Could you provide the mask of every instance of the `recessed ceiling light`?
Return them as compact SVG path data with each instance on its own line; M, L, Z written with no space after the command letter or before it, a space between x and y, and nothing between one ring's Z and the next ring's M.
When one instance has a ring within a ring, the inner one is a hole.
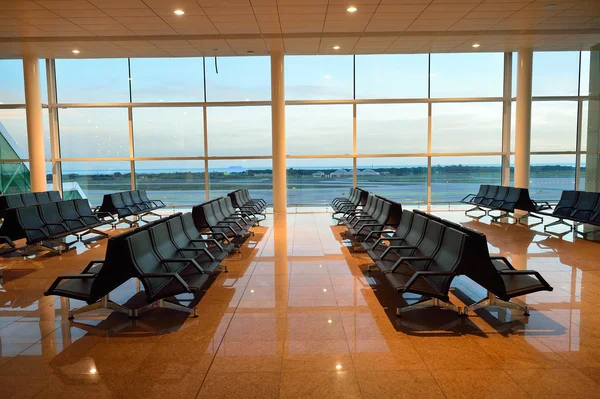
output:
M336 369L339 370L343 369L342 368L342 365L338 364L337 366L336 364Z
M353 13L357 11L357 8L353 6L351 6L347 8L347 11Z
M80 54L80 50L75 49L71 51L73 52L72 53L76 54Z
M179 9L178 9L174 11L174 15L175 14L179 16L183 15L186 13L183 10Z
M544 7L544 8L548 9L552 9L556 7L556 4L549 4Z
M477 48L480 47L480 44L476 43L472 45L473 48Z
M323 292L327 292L327 289L325 288L324 287Z
M340 46L336 45L337 46L333 46L334 51L335 50L339 50L340 48Z
M331 324L333 321L330 319L328 319L328 323Z

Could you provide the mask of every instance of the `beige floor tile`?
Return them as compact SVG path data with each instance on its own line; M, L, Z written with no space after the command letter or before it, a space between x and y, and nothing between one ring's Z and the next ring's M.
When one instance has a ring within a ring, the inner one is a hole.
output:
M0 398L32 398L40 392L52 381L53 377L50 375L29 375L25 376L0 376Z
M432 372L433 375L448 399L456 398L461 399L496 398L500 399L509 398L528 398L529 396L513 380L509 375L502 371L496 370L470 370L467 375L462 370L437 370Z
M319 340L317 341L286 341L285 346L283 360L283 367L284 371L322 371L353 370L353 362L349 351L347 342L344 340Z
M419 398L428 399L445 398L439 386L429 371L388 371L384 373L380 371L359 371L357 374L363 399L364 398L407 398L405 399Z
M288 372L284 371L281 377L281 387L280 398L295 398L299 397L308 398L360 398L361 396L359 387L355 373L351 371L319 372Z
M78 374L76 375L61 375L53 377L50 382L37 396L41 398L102 398L117 397L132 376L131 374L108 374L104 375L96 374Z
M283 341L256 341L234 342L225 341L221 343L218 351L210 367L211 371L218 372L277 372L281 371L283 358Z
M219 398L228 399L239 398L248 399L255 398L257 399L278 398L280 389L281 373L225 373L211 372L207 375L197 398Z
M600 386L593 381L580 371L575 369L539 369L537 370L507 370L507 372L532 398L563 398L567 397L580 398L589 398L600 397Z
M356 371L393 370L427 370L427 367L408 338L403 339L393 340L388 341L382 340L358 340L349 342L350 350Z
M287 325L287 319L282 317L271 317L251 318L234 316L225 334L224 341L229 342L273 341L283 341L285 337L285 333Z
M409 337L418 353L430 370L459 370L482 369L499 369L500 365L491 358L475 341L468 337L462 336L456 337Z
M200 389L204 375L200 374L172 374L160 373L158 374L133 375L120 390L118 397L127 398L157 399L176 398L192 398L196 396Z

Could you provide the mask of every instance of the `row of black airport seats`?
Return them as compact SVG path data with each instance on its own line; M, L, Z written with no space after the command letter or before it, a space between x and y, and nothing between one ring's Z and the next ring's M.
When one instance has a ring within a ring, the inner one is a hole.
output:
M249 236L255 234L250 229L257 223L256 219L235 208L232 202L231 197L227 196L211 200L196 206L192 207L192 214L195 225L198 230L202 232L208 231L217 238L221 238L226 237L239 249Z
M382 197L370 194L364 206L360 207L345 212L338 221L347 227L346 236L351 236L355 241L359 242L363 241L374 232L383 230L387 226L395 226L400 222L402 214L402 205Z
M23 207L24 206L37 205L62 201L59 191L47 191L47 192L12 194L0 196L0 218L4 218L5 213L7 209Z
M263 220L266 218L265 212L268 205L264 199L252 199L248 190L246 189L239 189L234 191L227 194L227 197L229 197L234 207L239 209L242 212L254 218L258 221Z
M153 211L165 207L165 204L160 200L152 200L148 198L146 190L141 189L114 193L104 195L102 203L98 209L98 212L105 212L113 215L117 215L118 220L113 227L122 223L126 223L131 227L137 225L138 219L143 220L143 216L152 215L160 217L161 216ZM130 217L134 218L131 220L127 219Z
M573 226L565 222L565 220L591 225L600 226L600 193L596 192L589 192L569 190L562 191L561 197L557 205L553 208L546 211L537 212L540 214L557 218L558 220L544 226L545 231L549 227L560 224L564 224L570 227L569 231L573 230Z
M528 307L511 302L512 298L540 291L552 291L553 289L538 272L529 270L516 270L506 258L501 256L490 256L485 235L456 223L416 210L412 212L405 210L400 223L394 231L372 235L362 244L374 263L368 267L377 266L395 290L402 295L406 293L422 295L418 303L398 308L397 313L429 306L436 306L453 310L460 314L468 315L469 312L488 306L497 306L522 310L528 316ZM488 295L479 301L462 309L451 303L449 297L450 286L454 278L461 275L468 277L487 290Z
M27 247L33 246L46 248L59 253L70 248L75 243L88 234L94 234L104 237L109 236L104 232L97 229L101 226L114 223L115 219L109 214L93 212L87 199L77 199L8 209L5 214L4 221L0 229L0 236L7 237L11 240L26 239ZM74 241L67 241L68 236L76 236Z
M334 212L333 217L338 220L340 219L335 215L343 214L347 212L352 211L362 206L366 205L367 199L368 201L369 192L360 188L356 187L349 188L349 193L347 197L339 197L332 199L331 206Z
M108 308L136 317L144 311L157 307L163 307L196 314L196 310L174 302L171 298L177 295L198 293L217 269L227 269L221 263L231 249L231 244L204 237L196 228L191 213L179 213L146 224L143 226L112 237L108 241L104 260L92 261L78 274L59 276L44 294L55 295L70 299L85 301L88 305L78 309L70 310L69 317L73 318L76 314L100 308ZM143 285L147 304L141 308L129 309L109 300L109 294L131 278L137 278Z
M528 216L544 220L538 216L531 214L547 210L551 208L550 204L545 201L535 201L529 196L529 189L512 187L492 185L481 185L477 194L469 194L463 198L460 202L471 205L475 205L474 207L465 211L465 215L473 211L482 211L496 220L513 215L516 209L527 213L522 216L514 218L518 223L523 217ZM500 211L499 215L494 216L489 213L492 211Z

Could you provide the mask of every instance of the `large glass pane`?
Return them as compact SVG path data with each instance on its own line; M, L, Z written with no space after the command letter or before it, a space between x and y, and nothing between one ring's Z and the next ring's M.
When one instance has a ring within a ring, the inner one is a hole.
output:
M204 138L203 109L199 107L193 108L185 108L175 107L173 108L134 108L133 113L133 121L135 148L135 157L168 157L203 156Z
M213 58L206 58L206 79L207 101L267 101L271 99L270 61L269 57L222 57L217 59L216 64Z
M352 105L343 105L304 105L286 106L286 116L287 154L294 155L339 154L352 154L353 113Z
M21 60L0 60L0 104L25 104L23 65Z
M129 102L129 76L127 59L57 59L56 64L57 94L59 103L76 103Z
M72 108L59 110L59 126L62 158L104 158L129 157L129 138L127 110L116 108Z
M208 155L213 156L238 156L245 155L260 156L271 155L272 139L271 113L269 106L244 106L242 107L213 107L207 108L208 133Z
M502 148L502 103L498 102L491 103L438 103L432 104L432 149L433 153L464 152L500 152Z
M461 53L459 54L431 54L431 97L441 97L445 98L458 97L501 97L503 92L503 81L504 57L503 53Z
M162 201L169 206L186 207L190 207L201 203L205 201L205 180L204 161L188 160L183 161L135 161L135 168L136 188L146 190L150 199L157 199Z
M427 97L428 93L427 87L428 83L428 54L415 54L411 55L357 55L355 59L356 77L356 99L380 98L422 98Z
M545 101L534 101L532 104L531 137L531 151L573 151L576 149L577 127L577 101L571 101L551 102Z
M579 74L579 52L534 52L533 60L532 93L533 96L575 96L578 94Z
M131 174L130 163L127 161L109 161L103 162L97 161L95 162L62 162L62 174L63 192L70 191L69 198L88 198L92 205L100 205L104 194L122 191L131 190Z
M204 100L204 86L203 65L202 58L131 58L132 96L133 102L199 102Z
M482 156L480 157L473 156L469 157L432 157L432 203L454 203L459 201L470 193L477 193L481 184L493 184L497 185L501 184L501 156Z
M259 159L237 160L214 160L209 161L209 194L211 199L225 196L230 192L239 189L244 188L248 189L252 198L259 199L264 199L268 204L272 204L273 200L272 195L272 163L271 159Z
M346 196L349 188L353 186L353 164L352 159L288 159L287 166L287 201L289 205L327 205L334 197Z
M581 51L581 61L580 84L580 95L585 96L589 95L590 91L589 83L590 79L590 51Z
M24 159L28 157L27 125L26 118L26 113L24 109L0 109L0 159ZM51 155L50 146L50 140L48 110L43 108L42 112L43 116L42 119L44 139L45 157L49 159Z
M353 61L352 56L288 56L285 62L285 94L286 100L306 100L313 99L318 100L349 99L353 99Z
M415 203L427 201L427 158L423 157L419 158L401 157L397 158L357 158L357 185L362 188L381 196L404 203Z
M357 108L357 153L362 154L384 154L407 153L427 153L428 104L359 104Z
M531 197L536 200L546 200L555 201L559 199L563 190L573 190L575 187L575 155L532 155L530 163L530 185L529 189Z

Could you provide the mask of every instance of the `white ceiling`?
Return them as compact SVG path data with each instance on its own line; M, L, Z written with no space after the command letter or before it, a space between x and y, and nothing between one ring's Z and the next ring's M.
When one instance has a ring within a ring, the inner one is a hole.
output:
M424 52L511 51L524 47L532 47L537 50L574 50L587 49L600 42L600 0L303 0L0 0L0 58L16 58L30 52L46 58L74 58L73 48L82 51L77 57L136 57L226 55L266 54L275 46L283 46L287 54L415 53ZM351 5L358 7L357 13L347 13L346 8ZM185 10L183 17L174 15L175 8ZM482 45L476 49L471 46L474 42ZM545 7L554 3L554 9Z

